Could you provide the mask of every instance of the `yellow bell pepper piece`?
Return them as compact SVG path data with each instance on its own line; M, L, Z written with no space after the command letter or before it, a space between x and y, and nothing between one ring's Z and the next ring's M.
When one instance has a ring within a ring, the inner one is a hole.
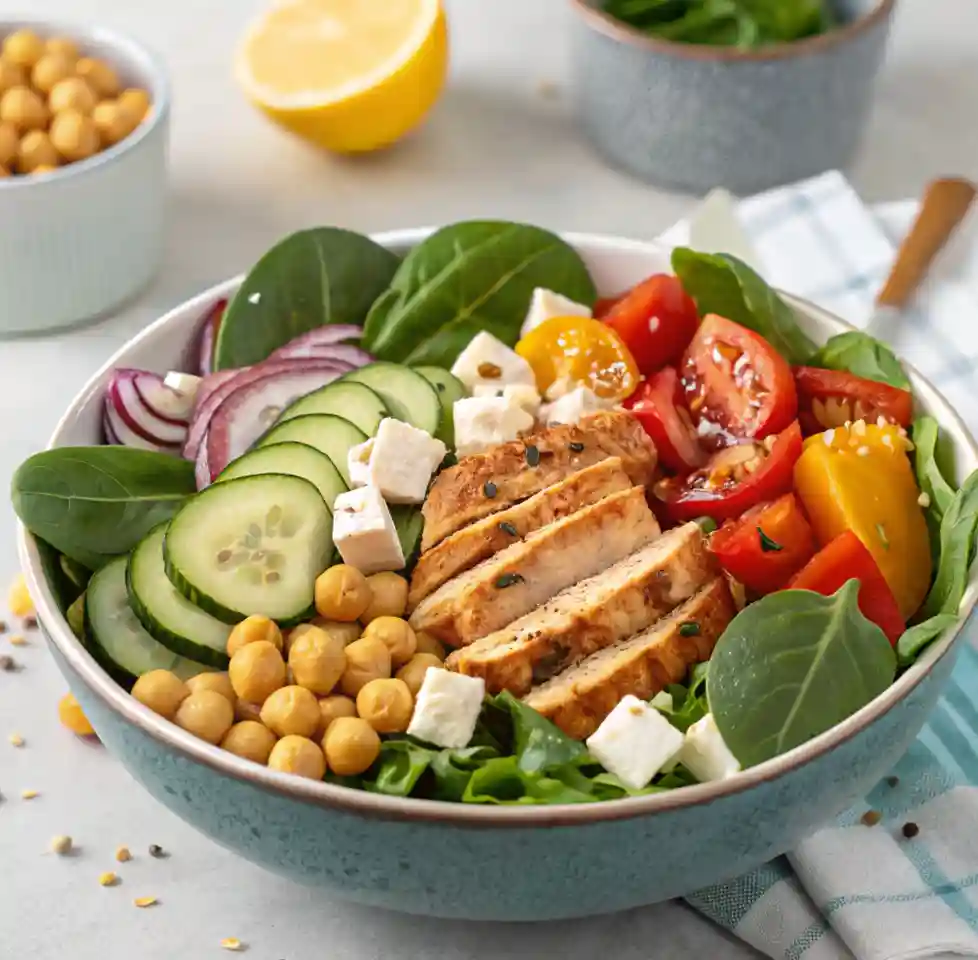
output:
M795 487L822 546L847 530L852 530L875 558L896 599L902 615L908 619L922 604L931 583L931 558L926 520L918 499L920 495L907 453L912 447L901 427L887 424L874 425L860 421L808 438L794 472Z

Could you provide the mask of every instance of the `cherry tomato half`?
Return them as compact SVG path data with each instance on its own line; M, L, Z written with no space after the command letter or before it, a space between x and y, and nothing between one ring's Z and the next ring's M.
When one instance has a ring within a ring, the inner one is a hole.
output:
M774 501L753 507L738 519L728 521L710 537L710 549L724 568L735 578L756 594L764 595L780 589L815 555L817 546L813 532L794 494L788 493Z
M740 439L760 439L783 430L796 418L797 396L790 366L765 339L747 328L716 315L709 315L703 321L687 350L680 370L689 410L699 425L699 436L711 438L714 449ZM710 427L704 430L703 420Z
M607 312L599 314L605 323L617 332L630 350L643 374L649 374L678 361L697 330L699 319L694 301L684 290L678 278L667 274L656 274L641 282L608 307L603 303L598 306Z
M667 514L678 523L705 516L719 522L738 517L757 504L778 498L792 489L794 466L802 452L801 429L796 421L775 437L759 442L751 441L721 450L713 455L705 466L682 478L669 478L658 482L654 488L654 495L663 502Z
M625 405L639 421L656 446L660 462L669 469L684 474L706 463L706 455L699 443L695 430L685 406L678 374L674 367L667 367L653 375L641 384Z
M599 297L594 304L593 313L594 318L599 319L603 319L617 304L622 298L624 294L612 297Z
M851 578L860 581L858 604L863 615L881 628L894 646L906 627L894 595L871 553L853 531L845 531L820 550L789 584L789 588L810 590L828 596L834 594Z
M859 420L875 423L880 416L903 427L909 426L912 418L912 396L908 391L844 372L801 366L793 369L798 398L799 419L806 436Z

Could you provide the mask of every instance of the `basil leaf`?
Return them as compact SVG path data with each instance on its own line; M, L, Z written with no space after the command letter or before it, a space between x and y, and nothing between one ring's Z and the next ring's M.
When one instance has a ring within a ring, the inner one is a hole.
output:
M857 604L859 582L851 579L829 598L806 590L785 590L766 596L740 612L723 633L711 658L708 680L710 708L725 742L744 767L768 760L803 743L847 718L887 688L894 679L896 664L894 652L882 630L862 615Z
M934 582L918 615L925 619L941 614L957 614L967 585L970 568L975 556L976 540L978 533L978 470L967 478L946 509L940 524L940 552L937 570Z
M914 421L911 430L911 435L914 446L914 462L917 481L922 492L926 494L930 501L928 511L933 513L939 523L949 508L955 496L955 489L945 478L938 460L939 425L933 417L923 416Z
M793 366L807 363L816 346L801 329L792 310L760 276L740 260L728 254L703 254L687 248L676 248L672 255L672 266L687 293L694 299L701 315L718 314L760 334Z
M865 379L883 383L909 392L911 384L902 366L893 351L880 341L861 331L848 331L830 338L808 361L809 366L847 372Z
M958 622L958 616L949 613L936 615L907 629L900 637L896 647L898 663L902 668L908 666L916 660L921 651L948 629Z
M125 554L157 524L170 518L195 490L193 463L169 455L119 446L65 447L34 454L19 467L12 480L11 497L15 512L30 532L43 539L68 558L94 571L118 554Z
M475 334L485 329L509 345L515 344L535 287L544 287L590 306L596 298L595 287L580 256L560 238L540 228L509 222L484 221L460 223L440 229L408 254L392 280L390 290L379 297L367 319L363 345L382 360L449 367Z
M292 234L271 248L250 271L229 304L219 328L214 351L214 370L240 367L261 362L274 350L301 334L327 324L363 324L372 304L387 288L399 265L398 257L365 236L335 227L320 227Z

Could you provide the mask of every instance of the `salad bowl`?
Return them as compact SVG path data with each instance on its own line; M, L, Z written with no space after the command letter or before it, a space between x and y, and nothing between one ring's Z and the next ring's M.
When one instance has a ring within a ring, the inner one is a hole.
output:
M485 920L535 921L613 912L683 895L740 874L787 850L865 795L884 776L917 736L953 668L957 645L964 640L978 591L973 574L967 585L958 626L941 636L884 692L841 723L797 747L724 780L603 803L548 806L477 806L388 796L282 774L212 747L150 711L116 684L71 632L58 599L55 574L39 543L22 528L19 543L22 564L42 627L57 663L104 744L155 798L204 834L251 861L298 882L321 887L327 895L416 914ZM99 442L103 392L115 368L134 367L163 373L179 367L202 314L241 285L237 277L215 287L170 312L123 347L77 395L50 440L51 448ZM669 270L669 250L648 243L608 237L572 234L563 237L582 256L601 294L625 289L652 273ZM919 411L935 417L954 450L958 482L978 467L978 448L960 419L928 381L907 367ZM807 302L784 296L804 331L818 343L849 328L842 321ZM410 230L374 237L382 245L401 255L426 238L431 230Z

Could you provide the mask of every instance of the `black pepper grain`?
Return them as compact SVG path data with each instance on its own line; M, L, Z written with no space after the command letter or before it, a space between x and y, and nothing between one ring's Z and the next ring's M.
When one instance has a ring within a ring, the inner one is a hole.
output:
M7 655L0 655L0 670L7 672L13 672L16 668L16 663L13 658Z
M159 844L151 844L148 849L150 856L154 858L161 859L168 857L169 855Z
M916 823L907 821L902 828L902 833L905 838L911 839L917 836L920 832L919 827Z
M574 452L582 452L584 449L584 445L582 442L574 441L569 443L569 449Z
M510 536L517 537L519 536L518 530L513 524L506 521L502 521L498 523L499 529Z
M483 491L485 496L490 499L495 498L497 494L497 487L492 481L486 481L483 487Z
M525 449L525 459L528 465L532 467L539 465L540 459L540 452L539 448L533 445L527 445Z
M889 787L894 788L899 784L899 777L893 775L886 777L886 782Z

